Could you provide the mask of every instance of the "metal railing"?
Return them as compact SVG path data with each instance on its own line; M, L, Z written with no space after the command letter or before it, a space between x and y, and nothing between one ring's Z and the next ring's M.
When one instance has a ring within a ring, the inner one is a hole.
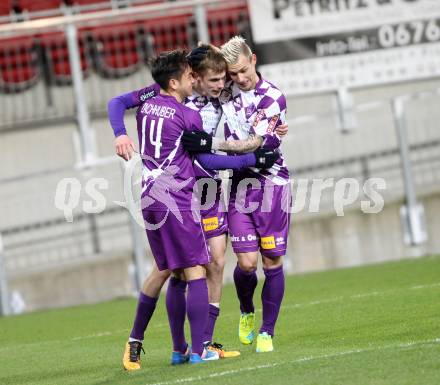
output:
M59 16L0 25L0 130L15 130L23 126L32 127L36 124L55 124L64 119L78 119L78 107L85 103L90 116L102 116L106 109L106 103L111 96L146 85L151 79L148 68L148 60L157 53L179 47L194 47L198 41L225 40L236 34L251 36L246 1L192 0L174 1L130 7ZM88 100L82 101L72 94L72 87L81 82ZM19 109L19 105L26 105L27 109Z

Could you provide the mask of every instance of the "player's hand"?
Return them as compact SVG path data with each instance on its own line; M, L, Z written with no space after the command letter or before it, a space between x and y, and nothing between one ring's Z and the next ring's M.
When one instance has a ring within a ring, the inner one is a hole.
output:
M284 137L288 132L288 125L289 124L285 123L278 126L275 131L280 137Z
M131 159L135 150L135 146L134 143L131 138L126 135L119 135L115 140L115 144L116 154L122 158L127 161Z
M184 132L181 139L183 146L185 150L191 153L202 153L211 152L212 146L212 136L203 131L193 131L191 132Z
M273 166L280 156L278 152L277 151L264 149L258 148L260 149L255 150L254 153L256 159L255 166L257 168L269 168Z

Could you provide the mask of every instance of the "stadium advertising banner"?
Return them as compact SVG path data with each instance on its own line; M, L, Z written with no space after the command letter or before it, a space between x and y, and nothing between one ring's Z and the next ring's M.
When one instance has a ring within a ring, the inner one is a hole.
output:
M279 86L287 94L291 95L330 91L342 87L351 88L440 76L440 0L249 0L253 37L257 53L259 69L266 78Z

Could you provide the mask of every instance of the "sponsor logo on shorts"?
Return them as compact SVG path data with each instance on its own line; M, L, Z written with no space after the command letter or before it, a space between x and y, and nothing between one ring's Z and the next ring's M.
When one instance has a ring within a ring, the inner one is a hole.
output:
M249 234L240 236L231 235L231 242L246 242L246 241L250 242L255 241L257 240L257 236L253 234Z
M284 237L277 237L276 240L276 245L278 246L280 245L284 245L285 243Z
M261 247L264 249L273 249L276 247L275 240L274 236L269 236L267 237L262 237L261 240Z
M209 218L205 218L203 219L203 223L204 231L206 232L214 230L218 228L219 226L219 222L217 217L211 217Z
M275 127L277 122L278 122L279 118L280 115L278 114L272 117L267 128L267 133L272 133Z

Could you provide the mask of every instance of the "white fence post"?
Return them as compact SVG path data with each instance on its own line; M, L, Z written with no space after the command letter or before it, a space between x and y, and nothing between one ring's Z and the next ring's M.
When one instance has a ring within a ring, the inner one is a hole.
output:
M209 44L210 40L208 28L208 21L205 7L201 1L198 1L196 5L195 6L195 12L194 10L197 29L198 38L201 42L205 44Z
M345 88L339 88L336 92L336 106L338 115L337 116L337 123L342 133L348 133L354 129L358 128L358 122L355 109L354 108L354 103L352 94Z
M77 113L77 125L78 123L81 142L83 162L86 163L93 161L94 157L95 157L94 140L91 129L89 114L87 106L86 97L83 86L83 81L80 58L80 53L77 38L77 27L72 23L68 23L66 26L66 35L69 57L69 61L71 69L74 96Z
M4 261L4 251L3 247L2 236L0 232L0 315L4 316L10 314L10 308L9 293L6 273L6 269Z
M405 195L405 206L401 208L401 215L406 233L405 242L413 246L417 246L426 242L427 238L426 226L425 222L423 206L417 202L417 199L411 167L410 152L407 133L404 116L405 97L398 97L392 100L392 106L401 160L404 185Z

